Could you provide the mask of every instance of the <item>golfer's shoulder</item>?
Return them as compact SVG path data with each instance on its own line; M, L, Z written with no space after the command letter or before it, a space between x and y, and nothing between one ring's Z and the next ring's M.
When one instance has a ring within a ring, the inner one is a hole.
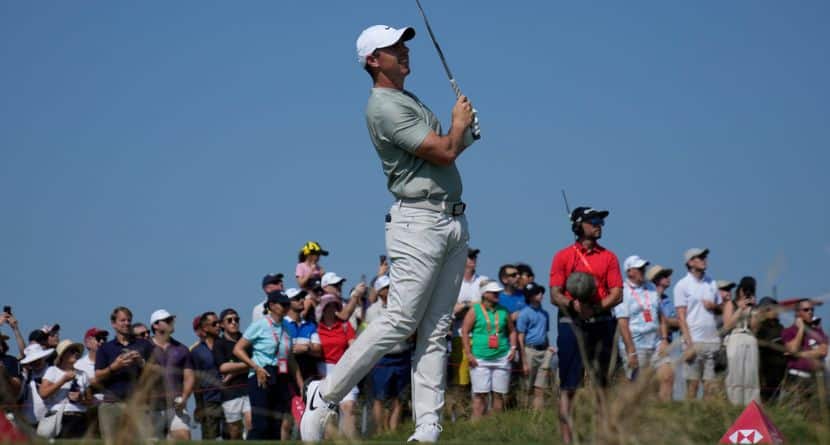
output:
M398 90L386 88L373 88L368 99L366 110L367 116L372 117L387 117L396 113L400 113L415 109L418 105L417 98L409 93Z

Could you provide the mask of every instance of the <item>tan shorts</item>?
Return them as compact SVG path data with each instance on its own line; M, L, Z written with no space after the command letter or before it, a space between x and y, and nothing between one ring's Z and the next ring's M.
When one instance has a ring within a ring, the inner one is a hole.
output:
M540 388L549 388L551 379L550 364L552 356L552 351L548 348L540 351L530 347L525 347L524 353L527 358L529 366L529 375L524 378L525 388L529 390L531 387Z
M696 342L692 344L696 354L693 360L689 362L684 362L683 370L686 380L697 380L712 381L717 379L715 372L715 360L721 346L721 342Z

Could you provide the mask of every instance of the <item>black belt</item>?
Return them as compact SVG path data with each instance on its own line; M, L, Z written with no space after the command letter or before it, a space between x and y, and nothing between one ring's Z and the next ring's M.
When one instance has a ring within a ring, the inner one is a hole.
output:
M525 345L528 347L533 349L537 351L545 351L547 350L549 346L548 343L543 343L545 344L537 345Z
M459 216L463 215L466 209L466 204L462 202L456 202L438 201L427 199L418 199L402 198L398 200L398 204L403 207L407 207L434 211L444 213L453 216Z

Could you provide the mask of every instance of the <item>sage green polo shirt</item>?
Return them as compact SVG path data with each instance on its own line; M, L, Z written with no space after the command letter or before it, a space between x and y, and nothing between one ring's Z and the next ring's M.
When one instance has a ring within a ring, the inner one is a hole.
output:
M387 88L372 88L366 110L366 119L370 137L381 160L384 173L388 177L387 186L390 192L398 199L426 199L453 202L461 201L462 185L460 175L454 163L448 166L436 165L418 157L414 154L431 130L441 136L441 125L431 110L414 95L406 91Z

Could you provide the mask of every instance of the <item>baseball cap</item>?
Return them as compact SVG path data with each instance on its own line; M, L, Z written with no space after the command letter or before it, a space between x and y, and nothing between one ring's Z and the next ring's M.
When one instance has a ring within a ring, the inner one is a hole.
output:
M286 293L280 290L272 292L268 294L267 303L289 304L290 300Z
M323 287L331 285L335 285L342 282L346 281L346 279L339 276L333 272L326 272L322 277L321 282L321 286Z
M285 274L279 273L274 274L268 274L263 277L261 287L264 287L269 284L277 284L282 282Z
M402 40L407 41L413 38L416 33L414 28L410 27L406 27L398 29L385 25L375 25L364 29L358 37L356 44L358 60L361 66L365 66L366 62L366 57L370 55L377 49L391 46Z
M330 305L336 305L339 311L342 307L342 303L340 299L334 295L330 294L326 294L321 297L320 303L317 306L315 310L315 315L317 320L320 321L324 312L326 307Z
M642 268L648 265L649 262L636 255L631 255L625 259L624 264L624 270L628 270L634 268Z
M580 223L594 217L602 218L606 218L610 212L606 210L601 210L590 207L581 206L576 208L572 211L570 219L572 223Z
M685 262L689 262L691 260L696 257L708 255L710 249L707 248L691 248L685 251L684 256Z
M379 277L375 280L374 287L376 291L379 291L386 287L390 286L391 281L389 277L390 276L384 275Z
M734 282L726 280L717 280L716 283L717 288L721 290L731 290L737 286Z
M307 294L308 293L306 290L295 288L289 288L289 289L285 291L287 298L292 299L300 299L304 298Z
M192 327L194 331L198 331L200 329L201 325L201 315L196 315L193 320L192 323Z
M770 306L774 306L778 305L778 301L775 299L771 297L766 296L762 298L761 298L758 304L759 307Z
M310 241L302 246L301 251L304 255L314 254L318 254L322 256L326 256L330 253L327 251L322 249L321 245L317 242L313 241Z
M84 336L84 339L101 336L106 337L108 336L108 332L105 330L101 330L93 327L87 330Z
M480 294L482 295L487 292L502 292L504 289L498 282L490 280L491 281L482 282L480 286Z
M545 288L537 283L531 282L526 285L523 289L525 296L533 296L539 293L545 293Z
M51 325L44 325L41 329L44 333L48 334L60 331L60 325L56 323L57 324Z
M673 269L664 267L660 265L655 264L647 270L646 275L646 279L649 281L655 281L658 277L665 276L671 276L673 272Z
M476 259L479 253L480 253L480 249L472 248L468 248L468 250L467 257L470 259Z
M163 309L160 309L155 311L151 314L150 323L153 324L159 321L171 318L176 318L167 311Z

